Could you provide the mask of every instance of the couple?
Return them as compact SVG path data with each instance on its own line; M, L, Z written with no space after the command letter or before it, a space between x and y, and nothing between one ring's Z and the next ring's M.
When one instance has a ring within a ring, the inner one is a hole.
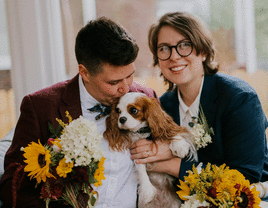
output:
M265 130L268 124L256 92L245 82L238 78L218 73L218 65L214 62L215 50L211 38L208 32L196 18L189 14L177 12L164 15L158 22L150 28L148 39L150 49L153 55L154 65L159 67L165 82L169 85L169 89L160 99L163 108L174 120L177 124L187 126L193 116L198 116L199 105L202 107L209 126L213 128L215 134L212 138L212 142L206 147L198 150L199 162L210 163L218 165L225 163L241 172L251 182L268 181L268 160ZM95 122L101 135L105 130L105 121L106 117L95 120L97 113L90 113L88 109L99 103L109 106L118 98L130 91L137 91L142 92L151 97L157 97L156 93L151 89L140 86L133 82L135 68L134 63L139 49L136 43L122 27L109 19L103 17L88 23L78 34L76 40L75 52L79 67L79 74L72 79L57 84L24 97L21 106L21 114L16 127L13 142L5 157L5 172L0 183L0 197L5 207L12 207L12 195L11 191L14 169L7 167L15 162L23 163L23 155L19 148L27 146L31 142L40 140L42 144L46 143L49 137L48 133L48 121L57 127L58 123L55 118L59 118L66 122L65 112L69 111L74 120L81 115L85 118ZM153 171L167 173L182 180L187 170L192 169L193 162L174 157L169 149L168 144L157 142L157 152L155 146L151 146L151 142L146 140L138 141L131 146L130 151L122 152L114 152L109 150L107 140L101 140L106 159L103 185L96 189L100 196L96 208L109 207L131 208L136 207L137 193L137 182L132 159L136 159L137 163L143 163L158 162ZM25 177L17 194L17 207L45 207L45 203L40 197L40 189L35 187L36 181ZM51 203L49 207L60 207L57 203Z

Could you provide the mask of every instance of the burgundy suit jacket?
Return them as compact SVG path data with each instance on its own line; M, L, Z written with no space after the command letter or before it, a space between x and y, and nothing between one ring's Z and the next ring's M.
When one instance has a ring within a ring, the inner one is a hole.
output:
M78 74L73 79L58 83L50 87L46 88L24 97L21 104L21 114L17 123L12 144L6 154L4 163L5 171L0 182L0 199L3 201L4 207L12 207L12 180L15 168L8 168L10 164L17 162L23 164L23 152L20 151L21 147L26 147L31 141L38 142L39 138L41 143L45 144L49 138L50 134L48 130L48 122L52 123L55 129L58 125L56 118L60 118L66 123L68 123L68 118L66 118L65 113L68 110L73 119L78 118L82 113L80 99L78 79ZM40 185L35 189L36 179L29 180L30 177L27 176L23 178L20 188L17 193L17 199L16 201L17 207L25 208L33 207L40 208L45 207L45 203L43 199L39 199L41 187ZM143 87L133 82L129 90L135 92L135 91L144 93L150 97L157 97L156 93L151 89ZM50 207L60 207L56 202L50 203Z

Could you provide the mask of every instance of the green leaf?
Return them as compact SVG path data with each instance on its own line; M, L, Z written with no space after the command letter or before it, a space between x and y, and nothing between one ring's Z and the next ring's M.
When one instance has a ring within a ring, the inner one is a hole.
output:
M89 178L89 182L88 180L89 184L93 184L97 182L99 182L94 178L94 174L92 177L90 174Z
M50 133L54 136L55 135L55 131L53 125L50 123L48 123L48 129Z
M51 135L50 137L55 138L62 136L61 135L61 131L62 127L63 126L59 125L58 126L56 129L56 131L51 123L50 123L48 123L48 129Z
M61 135L62 126L61 125L57 125L59 126L57 127L55 133L57 136L58 137L62 136Z
M96 198L92 195L91 199L90 200L91 205L94 206L96 202Z

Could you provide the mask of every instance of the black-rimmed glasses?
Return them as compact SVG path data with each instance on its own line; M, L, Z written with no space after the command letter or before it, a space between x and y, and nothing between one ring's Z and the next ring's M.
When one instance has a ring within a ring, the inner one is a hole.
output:
M160 46L157 48L157 56L159 59L164 61L169 59L171 56L172 52L172 48L175 48L177 53L182 57L186 57L190 55L191 54L193 50L193 46L192 42L185 40L182 41L177 44L178 45L170 46L166 45Z

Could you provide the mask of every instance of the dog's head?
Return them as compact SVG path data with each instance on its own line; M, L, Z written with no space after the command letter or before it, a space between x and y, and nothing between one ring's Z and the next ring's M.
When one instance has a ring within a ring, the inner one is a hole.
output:
M130 92L121 97L117 104L112 105L111 115L106 119L106 130L104 133L104 138L108 140L109 144L112 149L123 150L131 145L132 141L129 137L129 131L136 132L141 129L148 126L151 131L152 137L154 141L159 140L169 140L173 137L179 132L187 132L187 130L179 126L173 121L171 117L164 112L161 107L160 104L156 98L148 98L145 94L136 92Z
M145 117L145 111L149 107L145 105L147 99L149 99L145 94L141 93L137 93L131 92L133 93L128 93L123 96L119 101L117 105L115 110L118 115L118 128L124 130L130 131L132 132L136 132L140 129L148 126L148 124Z
M135 132L142 128L149 126L146 120L144 113L145 113L144 102L145 99L149 99L145 94L136 92L130 92L121 97L117 103L112 104L110 116L106 120L106 130L103 135L105 139L109 140L109 146L114 150L122 151L127 148L132 144L132 140L129 136L129 132Z

